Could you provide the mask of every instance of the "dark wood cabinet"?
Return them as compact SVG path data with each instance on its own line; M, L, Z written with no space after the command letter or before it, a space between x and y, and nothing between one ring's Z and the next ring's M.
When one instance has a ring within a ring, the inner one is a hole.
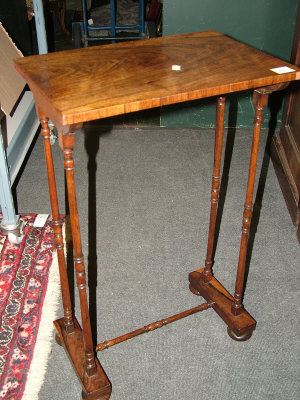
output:
M300 87L299 82L293 82L290 86L284 107L282 123L279 134L274 135L271 155L274 166L287 206L294 224L297 228L297 235L300 243L300 204L299 200L300 188ZM300 6L299 6L297 18L291 57L291 63L300 66Z

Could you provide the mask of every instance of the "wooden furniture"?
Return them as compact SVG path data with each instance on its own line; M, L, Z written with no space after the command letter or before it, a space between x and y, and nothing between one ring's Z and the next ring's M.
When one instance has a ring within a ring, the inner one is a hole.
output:
M199 311L213 308L228 326L228 334L237 341L249 339L256 325L254 318L247 313L242 303L247 246L252 212L252 202L259 140L263 109L271 92L283 88L289 82L300 78L300 69L238 42L214 31L178 35L148 40L93 47L19 59L15 60L15 66L28 83L34 95L42 127L55 235L58 255L64 313L63 317L55 322L58 340L66 350L83 388L82 399L109 399L112 386L94 353L144 332L153 330L173 321ZM216 125L209 236L204 268L189 273L190 291L205 298L206 302L196 307L95 346L92 341L91 327L87 301L86 276L81 244L74 175L74 131L82 126L83 122L129 112L217 95ZM225 94L254 88L253 101L255 109L254 128L245 205L242 223L242 234L239 260L237 269L235 291L233 296L215 279L212 272L214 235L220 184L220 170L225 104ZM59 131L60 145L64 154L64 164L67 182L74 252L74 262L81 309L82 329L72 313L59 213L54 172L49 135L48 117L55 123ZM274 73L271 69L284 66L290 68L283 73Z
M59 16L59 21L62 32L66 35L70 35L70 33L67 29L65 25L66 4L66 0L48 0L50 12L55 13L53 12L58 12Z
M284 107L282 123L279 134L274 135L272 151L272 159L279 182L289 211L293 222L297 229L297 236L300 243L300 89L299 82L294 82L289 88ZM299 6L297 18L291 57L291 63L300 66L300 8Z

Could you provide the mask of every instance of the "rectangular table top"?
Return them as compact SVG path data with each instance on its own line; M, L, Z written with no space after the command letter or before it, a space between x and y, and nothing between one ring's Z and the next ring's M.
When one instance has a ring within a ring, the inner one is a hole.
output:
M37 103L52 121L61 125L68 125L149 108L255 88L296 80L300 78L300 69L281 60L239 42L215 31L196 32L158 38L84 48L15 59L15 67L28 83ZM276 73L270 70L279 67L289 67L295 71L284 73Z

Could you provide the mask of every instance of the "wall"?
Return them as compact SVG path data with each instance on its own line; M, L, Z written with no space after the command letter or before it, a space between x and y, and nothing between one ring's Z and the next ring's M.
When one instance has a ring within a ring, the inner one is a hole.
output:
M163 34L168 35L213 29L273 55L288 61L290 57L296 17L298 4L298 0L193 0L164 0L163 7ZM181 105L164 107L161 112L161 126L178 126L207 127L214 126L215 112L215 98L193 102L185 103ZM253 109L250 92L244 92L240 94L234 94L227 97L227 108L226 125L231 126L248 127L252 126L253 116ZM275 104L274 112L276 112L277 126L281 121L281 106L283 93L272 95L271 102ZM270 112L267 108L264 114L264 127L270 118Z

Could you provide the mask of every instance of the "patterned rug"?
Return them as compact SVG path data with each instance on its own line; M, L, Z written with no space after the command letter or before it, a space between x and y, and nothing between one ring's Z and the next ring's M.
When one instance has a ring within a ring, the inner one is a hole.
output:
M0 234L0 369L0 399L11 400L31 400L38 399L38 392L41 386L51 348L52 327L59 295L59 283L56 253L50 216L43 227L34 227L36 214L25 215L20 218L26 222L23 240L18 244L10 243L7 237Z

